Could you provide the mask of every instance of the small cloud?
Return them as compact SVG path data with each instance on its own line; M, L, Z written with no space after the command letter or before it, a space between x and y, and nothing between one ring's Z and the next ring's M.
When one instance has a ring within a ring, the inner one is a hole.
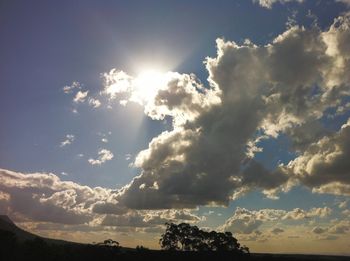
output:
M348 209L346 209L342 211L342 214L350 217L350 210Z
M96 99L89 97L88 100L89 105L93 107L93 108L97 108L100 107L101 103L98 99Z
M280 228L275 228L270 232L276 235L284 232L284 230Z
M77 109L73 108L72 111L72 113L77 114L78 114L78 113Z
M314 227L312 230L313 233L317 234L321 234L327 231L326 230L326 229L319 227Z
M79 82L75 81L70 85L67 85L63 87L63 92L67 94L72 93L74 89L81 89L81 84Z
M350 0L336 0L336 2L340 2L346 5L350 6Z
M61 172L61 175L64 176L68 176L68 173L64 172Z
M338 239L338 236L330 235L326 235L328 236L322 237L321 236L320 240L334 240Z
M97 159L93 159L91 158L87 161L92 165L100 165L106 162L107 161L111 160L114 156L112 152L106 149L100 149L98 153L98 155Z
M346 200L344 201L339 203L338 207L341 209L345 209L347 206L347 201Z
M125 154L125 160L129 161L131 159L132 155L130 154Z
M63 147L69 145L74 141L75 137L75 136L71 134L67 134L65 140L64 140L60 143L60 147Z
M215 213L214 211L210 210L209 211L202 214L205 216L209 216Z
M78 91L75 96L73 100L76 103L80 103L84 102L87 96L89 91L81 92L83 91Z
M76 156L80 158L84 157L84 154L81 153Z
M292 236L288 236L288 238L292 239L296 239L301 237L296 235L290 235Z
M101 136L101 142L106 143L108 143L108 136L106 135L110 135L111 132L107 132L109 133L107 134L101 132L98 132L97 134L100 138Z
M301 3L305 0L253 0L254 3L257 3L262 7L269 9L271 9L274 4L278 2L278 3L283 4L287 3L288 2L296 2ZM346 0L340 0L343 1L348 1Z

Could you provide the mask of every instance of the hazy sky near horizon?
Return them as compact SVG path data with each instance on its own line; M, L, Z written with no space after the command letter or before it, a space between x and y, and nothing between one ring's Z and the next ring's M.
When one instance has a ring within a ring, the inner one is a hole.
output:
M142 1L15 1L0 1L0 214L7 214L22 227L41 235L88 243L112 237L126 247L140 245L156 248L165 222L188 222L203 228L230 231L254 252L281 252L349 254L350 228L350 0L332 0Z

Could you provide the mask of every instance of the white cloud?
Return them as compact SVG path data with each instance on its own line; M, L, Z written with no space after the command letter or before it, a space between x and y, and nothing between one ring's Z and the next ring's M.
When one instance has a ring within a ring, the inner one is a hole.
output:
M118 204L116 190L99 187L92 188L87 186L80 185L71 181L63 181L57 176L51 173L21 173L0 169L0 209L1 213L9 215L17 221L31 221L38 224L44 224L40 222L51 222L47 225L54 229L62 230L69 229L68 227L58 226L58 224L62 224L75 225L72 229L77 229L87 231L102 231L104 226L116 226L154 228L167 222L185 222L196 223L204 220L205 218L194 214L189 209L177 210L167 210L141 211L131 210Z
M114 156L112 152L106 149L101 149L98 151L98 155L97 159L90 158L88 161L91 165L100 165L112 159L113 159Z
M97 99L96 99L89 97L88 100L89 105L93 107L93 108L97 108L101 106L101 102Z
M101 136L101 142L106 143L108 143L109 139L108 141L108 136L112 135L111 134L111 132L109 132L106 134L99 132L97 134L100 138Z
M332 213L332 210L328 207L324 207L322 208L312 208L308 211L298 208L293 209L293 210L286 213L282 218L283 219L301 220L304 219L314 217L324 218L328 216Z
M73 90L77 89L81 89L82 87L80 83L76 81L75 81L70 85L64 86L63 89L64 93L68 94L73 92Z
M343 209L347 207L348 201L346 200L341 202L340 202L338 206L340 209Z
M50 173L28 173L26 174L0 169L0 191L9 195L9 199L6 203L8 211L10 215L22 219L28 218L37 221L44 221L67 224L82 224L88 222L92 219L91 207L94 202L104 199L110 192L109 190L100 188L92 188L69 181L61 181L59 177Z
M334 234L346 234L350 232L350 221L348 220L341 220L332 226L328 229L329 233Z
M67 134L65 138L65 140L64 140L60 143L60 147L64 147L71 144L75 139L75 136L71 134Z
M182 74L174 72L169 72L156 76L155 82L150 83L147 76L147 80L143 79L143 76L133 77L122 71L113 69L109 72L104 74L105 86L103 93L109 96L110 99L118 99L123 106L130 102L135 102L144 106L145 110L145 114L154 119L163 120L165 116L172 116L175 124L178 125L195 118L202 112L211 105L219 103L220 100L215 89L205 89L194 75Z
M261 6L265 8L271 9L272 7L275 3L279 3L284 4L290 2L296 2L301 3L305 0L253 0L254 3L258 3ZM348 1L346 0L345 0L343 1Z
M313 192L320 193L329 193L339 195L350 195L350 177L349 173L350 169L350 162L347 160L350 156L350 119L348 123L344 124L338 132L322 138L316 142L312 143L302 154L288 164L287 171L289 171L305 184L313 188Z
M76 103L80 103L84 102L87 96L89 91L84 91L86 92L80 91L78 91L75 96L73 100Z
M167 222L180 222L195 223L203 220L205 217L200 217L190 212L189 210L184 209L182 210L166 210L144 211L130 211L123 215L107 215L101 220L101 225L106 226L113 226L124 227L122 226L131 227L147 227L154 226L163 225Z
M308 210L304 210L299 208L296 208L290 211L277 209L270 209L250 210L243 208L237 207L232 217L228 218L223 225L219 227L219 230L228 231L240 234L250 234L258 230L262 225L266 223L275 224L279 222L290 220L299 221L306 220L312 217L315 218L325 218L331 214L332 210L328 207L320 208L312 208ZM275 228L271 230L271 234L279 234L285 231L280 228Z

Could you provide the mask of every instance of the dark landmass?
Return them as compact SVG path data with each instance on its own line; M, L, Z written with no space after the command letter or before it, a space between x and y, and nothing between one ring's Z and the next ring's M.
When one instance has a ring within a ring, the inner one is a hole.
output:
M132 260L139 261L143 260L160 261L174 261L199 260L203 261L242 260L264 261L271 260L294 261L309 261L313 260L330 261L350 261L350 257L340 256L303 255L281 254L238 254L231 251L175 251L151 250L141 247L134 249L120 247L117 241L107 240L97 244L83 244L40 237L19 228L6 216L0 216L0 260L3 261L49 260L71 261L75 260L94 261L114 260L127 261Z

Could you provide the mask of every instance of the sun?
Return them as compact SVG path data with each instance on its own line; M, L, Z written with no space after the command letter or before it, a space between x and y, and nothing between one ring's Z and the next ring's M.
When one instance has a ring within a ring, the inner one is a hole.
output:
M161 71L153 69L146 69L148 70L144 70L139 73L135 80L135 93L136 97L143 101L148 101L152 99L162 87L166 81L166 74L161 72Z

